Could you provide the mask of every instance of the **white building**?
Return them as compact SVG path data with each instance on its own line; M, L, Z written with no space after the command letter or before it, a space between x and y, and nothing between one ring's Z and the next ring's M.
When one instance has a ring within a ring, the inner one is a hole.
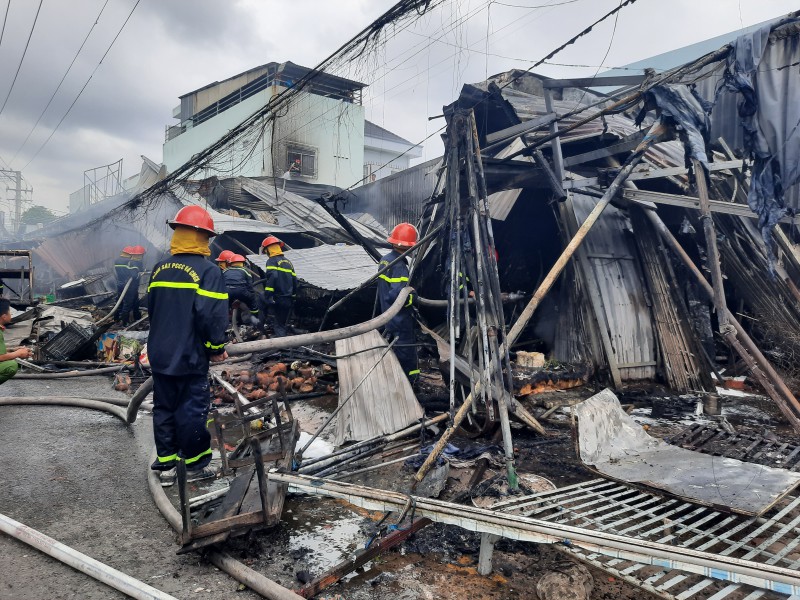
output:
M288 170L294 178L314 183L349 187L374 173L377 178L407 167L410 159L421 155L419 148L386 130L365 121L361 97L364 84L321 72L272 124L224 154L217 163L220 176L283 176ZM173 110L173 116L180 124L167 127L162 159L169 174L266 105L271 99L314 71L290 62L265 64L220 82L215 82L180 97L181 104ZM394 157L410 149L409 154L393 162ZM391 162L384 170L377 168Z
M372 122L365 120L364 125L364 183L369 183L408 168L411 159L422 157L422 148Z

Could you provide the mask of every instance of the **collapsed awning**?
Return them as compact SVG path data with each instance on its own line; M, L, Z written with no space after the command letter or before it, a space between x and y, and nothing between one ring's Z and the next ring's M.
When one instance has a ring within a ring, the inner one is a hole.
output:
M317 288L329 291L341 291L354 289L375 274L378 268L375 262L362 247L353 245L322 245L312 248L288 250L284 253L292 263L299 280ZM248 261L264 270L268 259L268 255L248 255Z

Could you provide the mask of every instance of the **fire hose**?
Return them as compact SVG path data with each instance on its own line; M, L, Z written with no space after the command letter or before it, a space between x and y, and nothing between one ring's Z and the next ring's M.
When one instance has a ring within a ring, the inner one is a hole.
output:
M302 600L302 597L290 590L276 583L259 573L249 568L229 555L212 549L206 556L214 565L259 594L271 600ZM155 504L159 511L172 528L179 533L182 529L182 521L180 515L167 497L161 485L158 475L155 471L148 469L148 485ZM155 452L152 457L155 461Z
M372 319L359 324L337 329L312 333L247 342L231 345L226 348L228 354L232 356L252 353L295 348L302 346L324 343L354 337L384 326L405 306L408 297L414 290L410 287L405 287L400 292L398 296L388 310ZM131 399L127 412L127 422L132 424L135 420L138 409L146 396L152 388L153 383L151 377L142 384L137 392ZM144 388L149 388L146 392L139 394Z

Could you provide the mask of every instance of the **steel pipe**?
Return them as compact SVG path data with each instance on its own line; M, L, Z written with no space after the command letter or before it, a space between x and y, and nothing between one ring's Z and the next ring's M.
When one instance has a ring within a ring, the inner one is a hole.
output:
M5 515L0 514L0 530L12 537L33 547L63 563L121 592L130 597L142 600L178 600L173 596L165 593L61 543L56 540Z

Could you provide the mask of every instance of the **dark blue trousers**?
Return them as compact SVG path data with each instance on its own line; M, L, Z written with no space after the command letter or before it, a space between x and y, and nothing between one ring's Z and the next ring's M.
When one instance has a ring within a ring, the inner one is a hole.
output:
M210 435L207 429L207 420L210 404L208 374L175 376L153 373L154 391L153 429L158 459L154 468L164 470L174 467L179 459L183 459L188 470L198 470L208 465L211 459Z
M389 322L385 328L385 335L390 341L396 337L397 341L393 347L393 350L401 366L412 384L415 383L419 375L418 357L413 319L408 315L401 314Z

